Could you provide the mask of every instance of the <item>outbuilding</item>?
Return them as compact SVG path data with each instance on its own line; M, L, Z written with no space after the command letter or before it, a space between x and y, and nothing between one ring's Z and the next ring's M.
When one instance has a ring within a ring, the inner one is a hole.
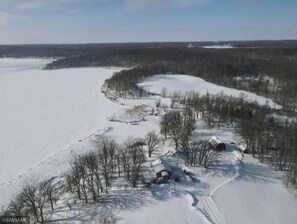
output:
M248 154L249 152L248 148L244 145L239 145L238 150L239 148L239 151L243 153Z
M154 173L155 173L157 178L162 178L163 180L167 180L171 177L172 171L170 164L165 160L163 159L159 159L154 161L153 161L151 165L153 169Z
M220 139L215 136L212 136L210 140L208 141L208 145L213 149L217 151L221 151L225 150L225 146L224 142L220 140Z

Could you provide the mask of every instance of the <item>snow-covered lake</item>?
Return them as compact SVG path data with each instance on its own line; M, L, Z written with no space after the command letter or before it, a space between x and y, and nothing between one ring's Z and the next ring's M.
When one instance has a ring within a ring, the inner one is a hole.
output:
M144 136L149 130L158 128L158 123L144 122L142 126L111 122L108 117L120 110L127 108L127 106L112 102L106 98L100 90L104 82L108 78L116 71L121 70L116 68L82 68L51 70L42 70L45 64L53 61L48 59L14 59L6 58L0 60L0 193L0 207L8 201L11 196L20 190L24 182L33 176L39 178L62 174L69 166L69 162L73 153L81 153L89 151L92 146L91 140L95 135L105 133L107 129L109 134L115 136L118 140L122 140L129 136Z
M1 98L0 105L0 171L0 183L5 182L14 177L21 174L27 169L36 165L80 138L84 137L97 130L98 128L107 126L107 122L106 117L111 113L117 109L116 105L104 97L98 97L98 95L104 95L100 91L101 86L106 78L112 75L113 70L91 68L83 69L69 69L49 71L40 69L41 65L45 64L47 60L15 59L15 64L11 63L12 60L0 59L0 94ZM24 68L20 70L11 69L10 66L17 68Z

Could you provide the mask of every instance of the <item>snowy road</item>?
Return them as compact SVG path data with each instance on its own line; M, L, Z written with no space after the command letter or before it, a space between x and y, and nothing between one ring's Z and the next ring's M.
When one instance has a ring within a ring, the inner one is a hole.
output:
M214 224L226 224L227 222L225 219L224 215L222 215L219 209L214 201L212 197L213 197L216 192L227 184L229 183L239 176L239 168L240 170L239 164L241 160L241 156L236 150L235 152L235 147L232 145L227 145L226 153L232 154L230 155L232 156L227 156L227 162L229 161L230 162L231 161L234 167L235 172L234 175L225 181L219 184L212 190L210 194L206 196L202 196L199 203L200 211L209 218L209 221Z

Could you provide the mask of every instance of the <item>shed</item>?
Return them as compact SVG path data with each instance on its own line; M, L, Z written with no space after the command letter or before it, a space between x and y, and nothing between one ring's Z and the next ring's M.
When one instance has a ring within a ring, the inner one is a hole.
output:
M225 144L220 139L215 136L212 136L210 140L208 142L209 146L213 149L217 151L221 151L225 150Z
M151 165L155 174L156 174L157 178L161 178L165 180L168 180L170 177L172 173L172 170L170 165L166 160L162 159L158 159L158 160L153 161Z
M248 154L249 150L248 149L245 145L239 145L238 150L239 148L239 151L243 153Z

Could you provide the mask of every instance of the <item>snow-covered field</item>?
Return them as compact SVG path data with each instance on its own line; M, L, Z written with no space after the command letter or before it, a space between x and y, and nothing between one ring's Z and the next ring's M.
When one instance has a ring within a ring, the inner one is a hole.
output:
M228 49L235 48L233 46L229 44L224 44L226 45L212 45L202 46L202 48L211 49Z
M0 59L0 207L6 204L28 178L34 176L38 178L62 174L68 167L71 156L92 150L92 140L98 135L106 134L114 136L120 141L130 136L141 137L151 130L158 130L159 116L149 115L150 108L155 106L156 96L143 99L129 99L112 102L105 97L100 91L103 81L118 69L96 68L65 69L49 71L40 69L50 60L32 59ZM236 224L241 223L276 224L280 223L295 224L297 219L297 199L282 185L282 173L272 170L265 165L260 164L249 155L241 156L233 144L227 144L227 150L222 153L222 161L214 169L206 170L200 167L189 168L195 176L195 182L185 175L180 183L154 185L150 188L131 191L114 186L103 206L90 205L81 207L75 206L71 212L60 203L53 218L64 223L98 223L104 214L112 213L118 223L133 224L145 223L180 224L184 223L219 224L223 223ZM181 75L158 75L139 84L158 94L164 86L171 92L178 90L183 91L197 90L202 94L224 92L225 94L239 96L242 91L217 86L198 78ZM234 128L226 127L208 130L203 122L199 121L194 135L198 138L208 138L214 134L227 143L240 143L240 138L235 132ZM250 93L244 92L249 100L256 100L263 105L268 100L270 106L277 107L272 101ZM167 142L153 157L157 158L171 149L171 145ZM168 156L177 166L184 167L184 162ZM170 99L162 99L162 103L170 104Z
M172 74L170 75L156 75L152 77L148 78L142 83L138 85L142 87L150 92L160 94L163 87L167 88L168 92L172 94L175 91L187 92L192 91L198 92L202 95L206 95L207 93L212 94L218 94L223 93L227 95L232 96L231 95L236 97L245 96L247 100L253 101L257 101L261 105L266 105L267 102L270 107L277 109L281 107L275 103L270 99L264 98L266 97L259 96L250 92L233 89L217 85L206 81L200 78L186 75Z

